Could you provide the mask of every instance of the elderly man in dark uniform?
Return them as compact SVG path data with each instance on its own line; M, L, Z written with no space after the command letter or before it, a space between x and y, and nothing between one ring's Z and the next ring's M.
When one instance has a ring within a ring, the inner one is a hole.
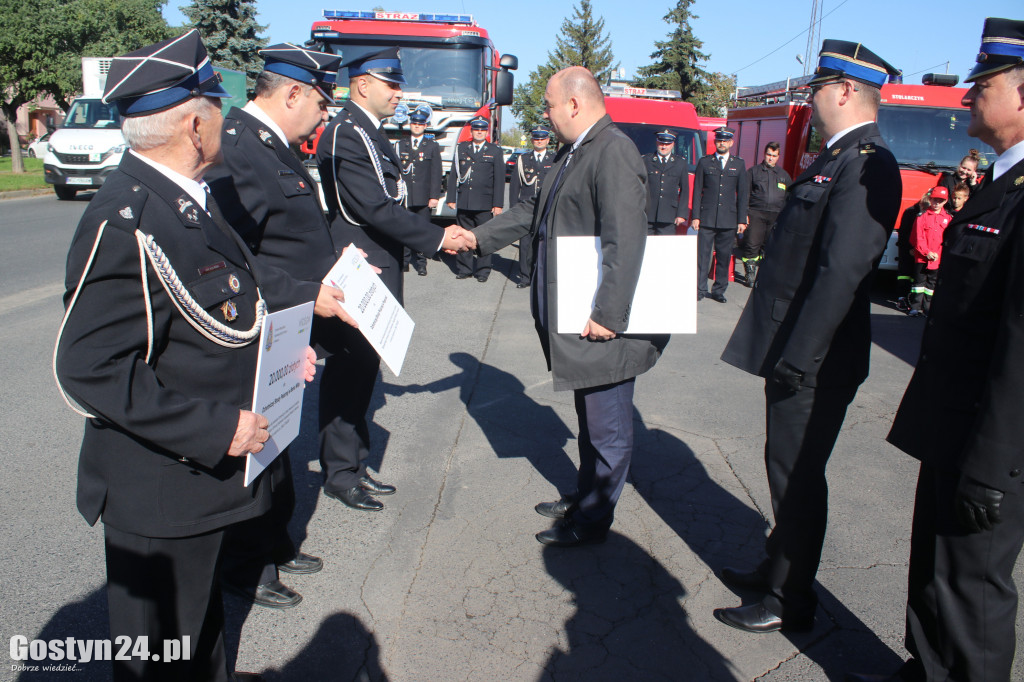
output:
M472 139L458 144L447 182L447 202L449 207L457 210L457 223L464 229L473 230L502 212L504 204L504 163L501 147L487 140L489 122L482 118L475 118L470 125ZM480 282L486 282L490 274L492 257L464 253L457 256L457 279L465 279L474 276Z
M721 127L715 131L716 154L703 157L697 162L691 203L692 219L690 225L698 234L698 268L697 299L701 300L706 297L721 303L727 302L724 293L728 285L732 254L737 232L742 234L747 220L749 185L745 163L741 158L730 155L734 134L729 128ZM716 263L713 285L709 295L707 284L713 255Z
M775 523L765 548L767 557L750 573L726 567L720 576L727 585L766 593L761 601L745 606L715 610L714 615L723 623L749 632L811 629L818 601L813 586L827 527L827 485L824 471L849 405L868 372L870 341L870 284L898 214L902 185L897 161L881 139L876 122L882 84L897 70L859 43L825 39L812 81L813 124L828 144L795 183L771 235L758 279L721 359L765 380L766 426L765 461Z
M335 244L343 246L353 243L367 254L367 260L382 269L380 278L399 301L403 301L403 246L432 255L442 248L452 251L468 249L458 226L440 227L403 206L407 192L400 160L381 127L382 120L393 115L402 95L401 85L405 83L397 48L388 48L377 52L360 54L339 65L339 79L343 71L347 71L350 98L320 136L317 148L317 160ZM370 451L369 430L366 415L379 371L380 357L358 330L339 326L326 351L331 353L322 373L321 382L338 382L347 389L320 395L321 462L325 495L361 511L381 511L384 505L370 494L392 494L396 488L369 477L365 463Z
M1024 21L990 18L985 21L977 63L965 81L974 83L962 100L972 113L967 133L992 146L998 156L983 182L947 228L939 278L915 371L898 410L888 441L921 462L916 496L911 543L905 644L912 658L892 677L850 675L851 680L880 679L916 681L975 680L1011 680L1016 640L1015 629L1018 600L1012 573L1024 540L1024 424L1020 412L1024 399L1024 358L1021 341L1024 330Z
M667 129L656 134L656 152L643 156L648 175L647 185L648 189L647 218L649 235L675 235L675 226L684 222L688 211L685 200L689 198L688 175L687 164L685 158L672 154L678 135Z
M316 299L318 313L340 312L334 297L317 283L300 282L257 261L227 224L201 183L203 173L220 158L220 98L226 97L196 30L112 60L104 99L118 105L130 150L90 203L75 233L68 257L66 312L57 341L55 367L59 383L87 415L79 466L78 509L90 524L102 516L105 538L111 639L147 637L151 653L163 655L162 642L187 636L189 648L178 662L157 661L155 656L114 661L114 680L227 680L218 560L226 527L266 513L272 500L266 475L244 487L245 454L260 451L269 437L267 418L249 411L258 356L260 327L267 307L284 307ZM311 356L305 375L312 378Z
M427 107L419 107L409 114L410 137L396 142L395 147L400 160L407 187L406 205L411 211L429 219L433 211L437 206L442 195L442 167L441 150L433 135L426 133L427 124L430 122L431 112ZM404 269L411 263L419 276L427 276L426 256L421 252L404 247L405 260Z
M242 108L232 107L222 127L223 164L214 167L206 176L212 194L228 220L260 261L280 268L300 280L319 283L338 258L313 180L290 148L307 140L327 117L326 107L332 100L339 57L283 43L259 51L266 63L255 84L255 97ZM271 469L274 502L268 514L230 529L225 542L224 571L227 587L262 606L283 609L300 603L302 596L280 582L278 571L296 574L310 574L322 569L321 559L298 551L286 529L294 508L294 490L287 450L276 459ZM337 320L316 320L313 327L314 339L333 330ZM321 392L345 391L345 386L321 383Z
M765 144L763 161L749 170L749 196L748 225L744 232L742 255L745 283L748 287L753 285L762 255L763 244L785 202L788 188L792 181L788 173L778 165L781 144L773 141Z
M603 542L613 521L616 504L628 474L633 448L633 396L636 377L654 366L668 339L664 336L618 336L628 325L630 308L639 276L646 237L646 170L634 144L607 117L601 88L592 74L583 67L569 67L552 76L544 94L545 114L563 146L538 195L518 204L474 233L481 252L490 253L530 234L535 263L530 307L556 390L573 390L579 425L580 462L576 490L556 501L537 504L537 513L558 520L554 527L536 535L540 543L568 547ZM602 276L590 318L577 333L557 333L557 245L559 236L601 237Z
M553 162L554 154L548 147L550 139L550 131L542 126L531 131L533 151L519 155L516 161L516 167L512 174L509 192L509 204L513 206L537 195ZM519 241L519 276L516 288L527 288L530 282L532 267L530 240L526 238Z

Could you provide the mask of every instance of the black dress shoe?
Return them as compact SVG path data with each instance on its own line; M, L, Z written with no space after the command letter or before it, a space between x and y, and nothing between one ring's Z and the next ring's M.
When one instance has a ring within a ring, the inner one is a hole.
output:
M427 269L425 265L422 265L416 268L416 270L418 275L421 276L426 276L427 274Z
M520 289L527 288L530 286L530 282L527 280L521 280L517 283L516 288Z
M228 590L251 601L254 605L278 609L287 609L297 605L303 600L302 596L276 579L267 583L261 584L254 589L228 582L224 583Z
M708 296L713 300L720 303L725 303L728 301L723 294L719 293L712 293Z
M537 513L543 516L556 519L563 519L568 517L575 506L575 502L564 498L554 502L543 502L536 505L535 509Z
M773 614L763 603L759 602L754 604L731 608L715 609L712 614L721 622L737 629L752 633L767 633L781 630L794 631L810 631L813 627L813 619L796 621L792 620L783 621L781 617Z
M340 501L352 508L367 511L380 511L385 507L382 503L370 495L359 485L340 491L330 491L324 490L324 494L329 497Z
M732 568L726 567L719 572L719 578L723 583L731 588L742 590L756 591L764 593L769 591L769 586L766 580L762 574L756 570L747 572Z
M310 574L318 572L323 568L323 563L320 558L300 552L298 552L295 557L284 563L277 564L278 571L293 574Z
M460 273L454 277L458 280L468 279L472 275L470 273Z
M476 280L481 283L483 283L487 281L489 276L487 275L479 275L481 276L476 276Z
M550 529L536 534L536 539L543 544L559 547L573 547L591 544L599 544L605 542L608 530L606 527L591 528L575 523L569 519L563 519Z
M705 293L698 291L697 294L697 300L700 301L704 299L707 295Z
M387 495L394 494L397 489L395 486L378 482L367 474L359 479L360 487L369 492L378 495Z

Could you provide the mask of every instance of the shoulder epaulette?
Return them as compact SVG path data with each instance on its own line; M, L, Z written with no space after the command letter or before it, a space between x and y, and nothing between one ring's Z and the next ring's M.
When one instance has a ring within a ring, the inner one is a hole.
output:
M233 144L237 144L238 139L240 139L242 131L246 128L244 121L240 119L230 118L225 118L223 126L223 131L227 138ZM222 135L222 141L224 138Z
M875 143L871 142L864 142L859 145L860 154L870 154L876 152L876 147Z
M109 223L129 232L133 232L138 226L141 215L148 196L148 190L138 184L131 186L131 192L120 201L113 205L114 209L113 214L106 216Z

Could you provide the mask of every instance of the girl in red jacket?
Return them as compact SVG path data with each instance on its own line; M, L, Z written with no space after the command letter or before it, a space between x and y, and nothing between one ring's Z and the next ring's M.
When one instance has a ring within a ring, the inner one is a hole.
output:
M940 262L943 233L952 218L943 210L948 198L948 189L940 185L931 190L929 208L916 219L910 237L911 252L914 258L914 283L911 288L909 317L917 317L928 312L937 277L937 272Z

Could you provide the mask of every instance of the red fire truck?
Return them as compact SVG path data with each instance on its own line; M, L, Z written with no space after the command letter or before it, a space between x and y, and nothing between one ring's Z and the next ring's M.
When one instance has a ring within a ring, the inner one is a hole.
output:
M995 150L965 133L971 116L961 101L967 89L955 87L958 77L944 74L925 74L920 85L889 83L882 86L878 123L881 133L900 165L903 188L900 216L904 210L920 201L923 194L936 184L941 173L954 171L970 148L978 149L982 156L978 171L984 170L995 158ZM780 164L794 179L815 160L824 142L811 123L810 89L807 85L812 75L753 88L741 89L737 108L728 111L728 125L737 133L733 151L751 167L763 159L763 148L770 140L781 144ZM880 263L880 270L896 270L898 266L897 236L895 230Z
M688 207L693 183L693 174L697 160L705 153L701 137L701 126L694 105L682 101L680 91L650 89L618 85L612 85L601 88L605 94L605 104L607 113L616 124L636 145L641 154L656 152L655 136L658 131L669 129L677 135L675 154L686 159L690 173L687 194L681 201L686 201ZM684 234L686 228L682 226L678 231Z
M449 171L457 142L471 139L467 122L480 115L491 121L491 139L497 141L500 135L500 107L512 103L513 75L509 72L518 68L518 59L512 55L499 55L485 30L476 23L471 15L453 14L369 11L323 10L324 19L313 23L311 33L313 48L341 55L344 60L397 45L401 50L402 67L407 84L403 86L403 102L409 112L426 104L432 115L427 130L441 146L444 172ZM400 115L386 121L384 128L391 139L399 139L406 120ZM348 98L347 69L340 69L335 96L339 102ZM437 215L453 214L442 200L436 210ZM303 149L312 153L313 145Z

